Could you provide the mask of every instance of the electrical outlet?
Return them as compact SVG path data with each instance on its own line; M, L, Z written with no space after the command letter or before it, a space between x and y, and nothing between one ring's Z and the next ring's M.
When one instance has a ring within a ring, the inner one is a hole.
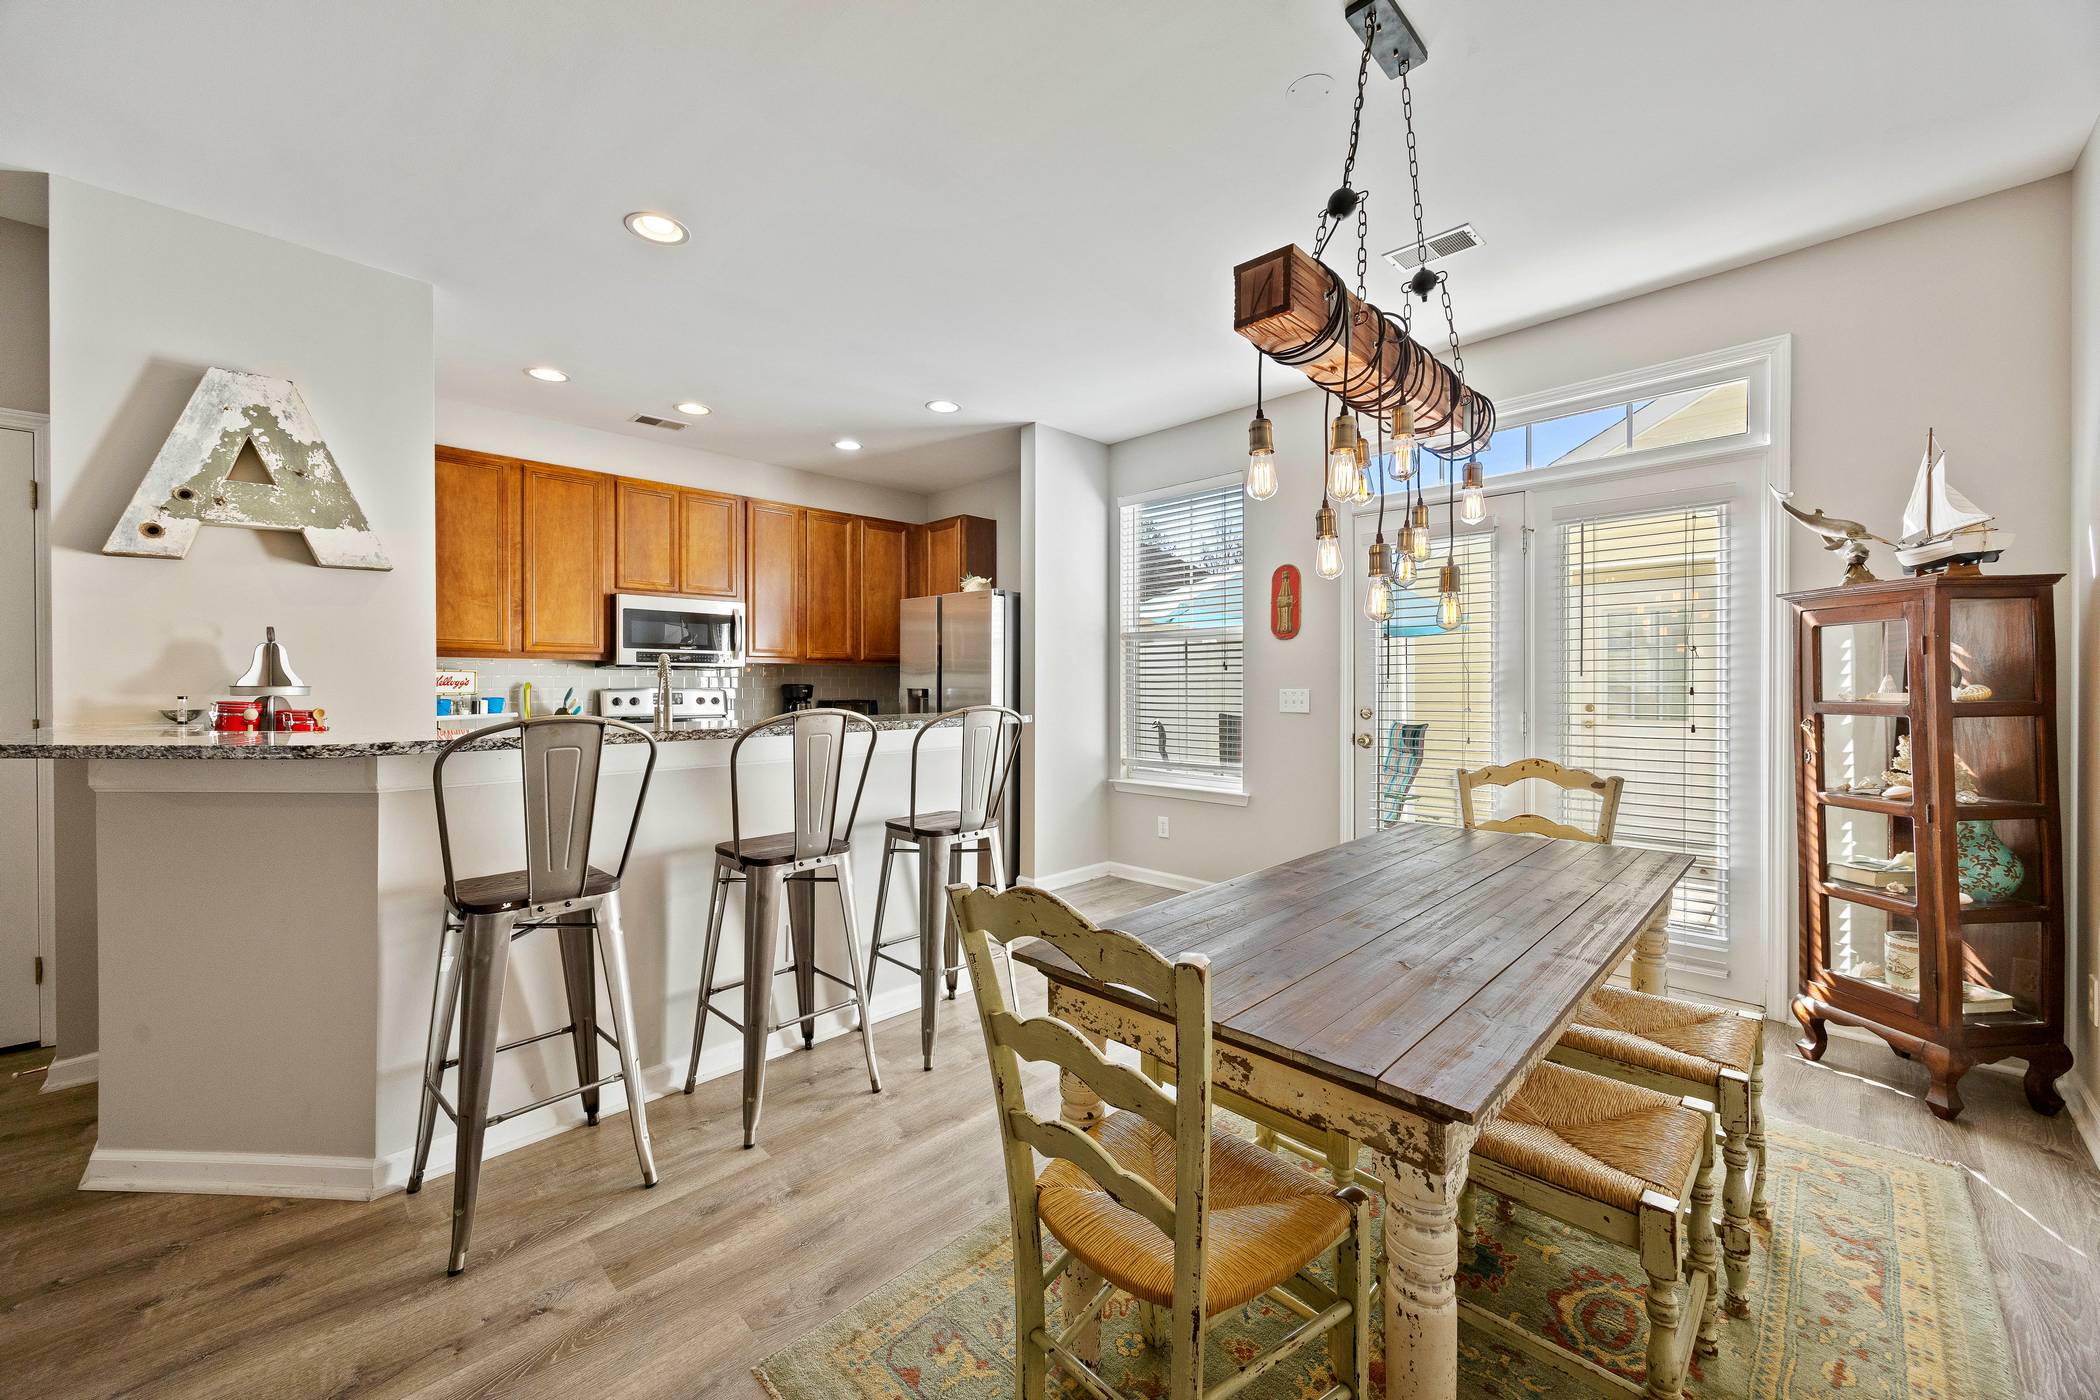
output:
M1167 839L1170 835L1169 817L1162 815L1157 818L1157 834L1160 839Z
M2088 981L2087 1008L2089 1024L2096 1029L2100 1029L2100 974L2089 974Z
M1279 713L1310 713L1310 693L1308 688L1280 688L1279 693Z

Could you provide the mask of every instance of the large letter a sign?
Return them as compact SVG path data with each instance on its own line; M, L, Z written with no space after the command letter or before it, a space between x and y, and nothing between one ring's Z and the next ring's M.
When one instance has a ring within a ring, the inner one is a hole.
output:
M300 531L317 565L385 571L392 566L321 436L293 382L212 367L207 371L104 547L105 554L183 558L203 525ZM244 447L252 443L269 480L234 480L232 474Z

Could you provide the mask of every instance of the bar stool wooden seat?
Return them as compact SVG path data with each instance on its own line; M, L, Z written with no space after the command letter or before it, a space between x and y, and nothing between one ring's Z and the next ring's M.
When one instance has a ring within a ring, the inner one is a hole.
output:
M588 1124L597 1123L601 1087L621 1082L645 1187L657 1182L634 1039L632 1005L618 894L656 762L656 746L646 732L622 722L589 716L561 716L492 725L452 741L438 754L432 775L447 911L441 940L424 1070L415 1155L406 1191L419 1193L440 1109L457 1125L450 1273L463 1271L472 1230L486 1128L565 1099L580 1096ZM456 876L443 786L446 766L461 748L515 730L523 771L526 869L463 879ZM511 942L526 933L550 928L557 930L570 1024L550 1031L498 1044L498 1026ZM617 867L612 873L588 864L604 740L613 731L634 736L649 749ZM495 1055L565 1035L571 1038L579 1084L524 1105L490 1115L488 1105ZM609 1035L597 1024L593 938L604 959L613 1030ZM598 1076L599 1039L612 1044L621 1065L616 1075ZM444 1096L443 1075L458 1067L457 1103ZM448 1057L455 1015L461 1022L459 1055Z
M1753 1217L1766 1219L1761 1022L1754 1014L1706 1006L1619 988L1600 987L1586 999L1548 1057L1559 1063L1672 1095L1704 1099L1715 1104L1723 1141L1724 1174L1721 1237L1727 1284L1725 1306L1731 1316L1746 1316Z
M974 852L980 859L982 882L1001 889L1008 883L1002 847L1001 811L1018 752L1024 719L1014 710L986 705L951 710L926 723L913 739L907 814L887 820L874 926L866 972L866 994L872 998L876 969L885 961L920 977L923 1068L933 1069L937 1004L943 977L949 998L955 996L962 964L957 930L949 917L946 885L961 880L961 858ZM919 807L921 747L929 733L952 725L962 728L958 804L955 809L922 811ZM893 860L912 854L919 860L916 932L885 940L883 932ZM917 962L906 962L883 950L914 940L918 945ZM1013 967L1004 945L998 945L1011 993L1015 987Z
M685 1092L694 1092L708 1018L719 1017L743 1034L743 1143L754 1147L763 1103L767 1042L774 1033L799 1025L805 1048L814 1044L816 1019L850 1008L855 1011L873 1093L882 1089L860 967L851 864L851 835L873 756L877 727L859 712L830 708L799 711L749 730L734 742L730 755L732 838L717 844L696 1022ZM792 832L744 836L742 767L745 745L754 738L786 733L792 740ZM849 975L842 977L817 965L814 893L818 884L831 884L839 897ZM742 977L718 984L715 979L730 886L743 884L746 894ZM775 1023L772 1014L773 978L793 973L798 1013ZM840 822L842 781L852 766L847 741L857 730L867 737L850 801ZM818 977L846 989L848 1000L821 1007L814 1005ZM716 995L740 988L743 994L740 1020L713 1005ZM789 963L776 969L783 918L790 932Z
M957 885L949 892L986 1038L1004 1147L1014 1239L1015 1325L1021 1400L1043 1400L1053 1361L1097 1400L1121 1396L1099 1368L1098 1315L1117 1288L1168 1316L1146 1336L1169 1346L1171 1400L1220 1400L1236 1394L1306 1346L1326 1339L1339 1382L1324 1395L1369 1400L1369 1194L1354 1185L1339 1189L1212 1125L1212 1019L1208 960L1193 953L1171 963L1130 935L1097 928L1049 893L1023 887L1002 893ZM1151 1001L1173 1025L1173 1094L1105 1057L1099 1045L1058 1019L1020 1016L994 973L991 947L1025 938L1045 938L1088 971ZM1205 1390L1205 1324L1221 1314L1265 1296L1305 1320L1268 1351L1241 1361L1236 1374ZM1038 1118L1026 1105L1022 1060L1056 1063L1067 1079L1065 1119ZM1070 1122L1074 1079L1113 1111ZM1064 1324L1054 1329L1046 1318L1045 1288L1066 1276ZM1335 1256L1332 1289L1308 1272L1306 1266L1331 1250ZM1047 1269L1042 1263L1045 1229L1065 1250ZM1049 1160L1038 1176L1033 1153Z
M1469 1160L1469 1190L1490 1190L1595 1236L1637 1251L1648 1280L1646 1307L1649 1329L1645 1386L1639 1386L1537 1335L1511 1319L1463 1300L1458 1305L1477 1326L1584 1382L1659 1400L1678 1400L1693 1348L1708 1356L1716 1350L1713 1108L1701 1099L1681 1099L1548 1062L1537 1065L1497 1116L1482 1127Z

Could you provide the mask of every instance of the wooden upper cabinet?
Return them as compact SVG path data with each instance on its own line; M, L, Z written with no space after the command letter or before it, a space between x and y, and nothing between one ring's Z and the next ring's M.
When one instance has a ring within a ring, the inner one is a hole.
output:
M521 582L522 586L521 649L524 654L592 659L608 655L609 595L613 590L613 478L603 474L526 462L521 466Z
M913 583L914 597L959 591L962 577L973 574L996 580L996 523L989 519L971 516L952 516L919 526L919 560Z
M677 488L657 483L621 478L614 481L615 521L615 585L618 591L666 594L680 592L679 550L680 502Z
M745 502L745 589L747 657L755 661L793 661L803 658L803 509L754 499Z
M802 555L804 623L803 658L814 661L850 661L857 658L860 609L858 554L860 521L857 517L826 511L805 511Z
M899 604L907 594L908 550L912 527L896 522L863 517L857 522L859 571L858 611L859 631L856 659L863 661L893 661L899 658Z
M515 460L440 446L435 457L436 646L440 655L504 655L519 649L520 465Z
M739 497L692 489L678 490L678 592L691 595L734 598L743 593L744 501Z

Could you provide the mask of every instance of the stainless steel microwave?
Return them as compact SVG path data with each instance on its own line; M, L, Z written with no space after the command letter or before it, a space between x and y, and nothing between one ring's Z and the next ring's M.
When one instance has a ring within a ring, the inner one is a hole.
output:
M742 667L745 649L745 614L741 602L721 599L621 594L614 597L615 664L623 666L654 666L660 655L668 654L673 665L683 667Z

